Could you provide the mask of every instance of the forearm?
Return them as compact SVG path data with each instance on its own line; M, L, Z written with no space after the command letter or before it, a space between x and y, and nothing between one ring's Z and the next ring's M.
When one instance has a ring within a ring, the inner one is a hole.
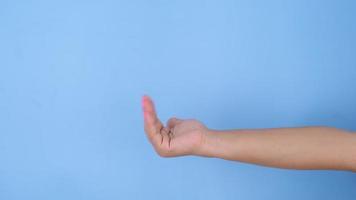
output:
M269 129L247 130L227 130L223 131L209 130L203 144L199 154L203 156L220 158L275 167L297 169L330 169L351 170L356 171L356 135L346 131L338 129L325 127L305 127L301 128L283 128Z

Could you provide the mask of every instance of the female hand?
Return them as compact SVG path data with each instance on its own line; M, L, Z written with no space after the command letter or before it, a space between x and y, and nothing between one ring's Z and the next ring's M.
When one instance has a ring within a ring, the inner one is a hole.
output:
M199 155L207 135L208 130L205 125L198 121L193 119L185 120L180 119L173 117L168 120L165 127L158 118L155 109L153 101L150 97L146 95L142 97L142 106L144 117L144 128L147 136L158 154L163 157L170 157L188 155Z

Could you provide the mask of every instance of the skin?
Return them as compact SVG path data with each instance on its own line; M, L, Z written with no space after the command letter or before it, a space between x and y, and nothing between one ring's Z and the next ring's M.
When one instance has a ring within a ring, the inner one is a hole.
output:
M328 127L310 127L288 128L257 129L217 130L209 129L200 121L193 119L180 119L173 117L169 119L165 126L158 118L153 101L148 95L142 96L142 106L144 118L144 127L146 135L157 153L163 157L171 157L191 155L220 158L225 159L272 167L292 169L318 169L347 170L356 172L356 135L349 131Z

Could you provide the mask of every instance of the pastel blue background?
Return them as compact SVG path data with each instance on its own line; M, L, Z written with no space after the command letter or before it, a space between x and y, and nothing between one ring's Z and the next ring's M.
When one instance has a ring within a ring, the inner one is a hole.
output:
M155 99L160 118L165 121L172 116L201 119L208 127L219 129L327 125L356 131L356 1L253 1L110 1L106 0L96 1L8 1L0 0L0 199L8 200L15 199L166 199L281 199L356 199L356 174L348 172L318 171L300 171L275 169L222 160L191 157L164 159L157 156L146 139L143 131L140 99L142 94L149 94Z

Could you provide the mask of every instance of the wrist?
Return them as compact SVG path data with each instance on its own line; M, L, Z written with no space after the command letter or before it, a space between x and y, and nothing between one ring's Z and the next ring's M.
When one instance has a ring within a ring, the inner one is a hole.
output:
M215 154L217 144L218 136L217 131L209 129L206 129L202 135L202 139L200 144L197 150L194 154L194 155L206 157L216 157L216 152Z

